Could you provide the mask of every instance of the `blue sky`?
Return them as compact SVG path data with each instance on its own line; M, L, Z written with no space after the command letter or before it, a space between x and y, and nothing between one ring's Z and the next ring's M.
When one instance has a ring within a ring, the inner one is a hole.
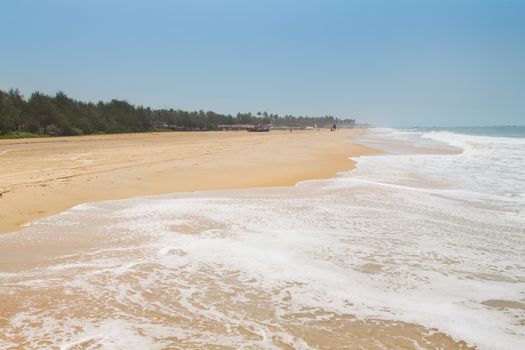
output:
M377 0L347 1L227 0L149 1L85 0L18 0L0 2L0 89L19 88L26 96L36 90L52 94L60 89L74 98L93 101L117 98L149 106L212 110L224 113L268 111L282 114L321 115L330 114L385 126L437 126L525 124L525 1L493 0L425 0L411 1Z

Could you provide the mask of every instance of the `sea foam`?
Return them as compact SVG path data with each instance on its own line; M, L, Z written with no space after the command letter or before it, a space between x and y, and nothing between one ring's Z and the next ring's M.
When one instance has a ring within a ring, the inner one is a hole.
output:
M23 340L25 345L59 344L65 349L77 346L111 348L127 347L135 344L150 348L177 346L187 348L236 347L309 349L329 343L373 348L430 346L439 332L483 349L517 349L524 343L525 299L525 229L523 223L523 172L518 165L505 164L508 160L524 156L521 141L428 132L381 130L367 134L361 141L372 144L393 142L398 153L358 158L357 169L333 179L303 182L292 188L205 192L92 203L44 220L26 229L22 235L0 237L0 246L31 248L31 244L63 244L64 255L51 255L22 270L1 275L0 295L18 306L18 311L2 327L6 344ZM415 325L418 336L394 329L400 323ZM21 305L12 300L17 293L25 296Z

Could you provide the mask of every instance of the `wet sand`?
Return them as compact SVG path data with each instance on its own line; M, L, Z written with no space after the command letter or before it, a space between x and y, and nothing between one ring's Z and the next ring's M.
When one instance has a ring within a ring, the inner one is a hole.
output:
M336 132L321 130L300 132L274 131L267 133L225 132L153 133L11 140L0 140L0 233L15 231L22 225L37 219L58 213L81 203L184 191L243 188L292 185L302 180L326 178L334 176L337 172L351 169L354 163L347 157L369 154L372 150L352 142L352 138L363 132L359 130L340 130Z
M303 291L300 283L292 282L267 289L237 271L204 264L193 270L172 264L188 254L163 239L188 235L205 239L209 232L229 232L230 228L190 215L187 221L170 226L170 232L156 236L126 230L129 218L118 215L118 209L127 202L93 203L97 216L85 219L80 208L23 229L24 234L1 235L0 259L2 285L0 295L0 343L10 348L91 348L107 347L124 348L233 348L239 345L255 348L275 347L285 349L308 347L325 348L409 349L418 348L471 349L467 344L438 330L407 322L357 317L353 314L301 303L296 299ZM361 130L344 130L333 133L322 131L256 133L236 132L130 134L0 142L1 169L0 230L4 232L16 230L23 223L60 212L81 203L169 192L293 185L302 180L334 177L337 172L352 169L355 163L347 158L377 152L352 142ZM366 274L378 273L376 266L367 265L362 272Z
M234 228L239 222L209 220L206 216L194 216L192 197L202 203L198 196L221 202L239 196L243 202L255 195L257 190L249 190L243 193L232 191L207 192L94 203L64 213L23 229L23 234L4 234L0 239L0 349L56 348L69 349L233 349L242 347L257 349L474 349L465 342L450 336L438 329L401 321L358 317L347 310L352 308L353 300L331 300L338 287L323 279L313 285L301 280L295 261L282 260L283 264L290 263L291 278L281 280L263 266L272 266L272 253L263 259L260 273L253 269L253 275L222 264L224 259L216 259L211 249L243 259L220 242L243 244L243 239ZM137 230L133 222L141 222L145 217L128 217L135 204L153 208L161 201L170 201L170 206L177 206L177 198L185 201L186 214L138 214L153 218ZM280 197L284 202L293 189L264 189L264 198L269 201L272 193L286 192ZM298 216L301 210L311 211L296 193L293 209ZM372 276L379 271L368 265L361 273ZM186 250L192 246L182 244L185 240L196 240L196 250ZM213 206L196 210L203 213L215 212L220 209ZM275 242L274 247L277 252L287 250ZM299 233L307 243L310 238L299 229ZM240 208L222 203L234 212ZM253 258L261 263L261 255L255 254ZM211 257L200 262L198 255ZM158 233L147 232L144 227L149 227ZM252 217L253 222L260 222L258 217ZM296 255L301 250L292 249Z

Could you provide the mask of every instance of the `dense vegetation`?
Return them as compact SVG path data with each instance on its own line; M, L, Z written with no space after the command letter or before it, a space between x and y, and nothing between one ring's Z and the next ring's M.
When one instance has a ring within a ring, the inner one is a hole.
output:
M271 123L277 126L292 126L297 127L318 125L323 126L344 122L331 116L317 117L296 117L288 115L281 117L276 114L270 114L266 112L254 114L248 113L239 113L235 116L220 114L210 111L188 111L169 109L153 109L141 106L134 106L126 101L118 100L94 103L75 100L60 91L54 96L46 95L36 91L26 100L18 90L11 89L7 92L0 90L0 137L29 137L36 134L41 135L75 135L101 133L139 132L163 129L180 130L217 130L219 125L252 124L266 124ZM353 123L353 120L346 119L344 123Z

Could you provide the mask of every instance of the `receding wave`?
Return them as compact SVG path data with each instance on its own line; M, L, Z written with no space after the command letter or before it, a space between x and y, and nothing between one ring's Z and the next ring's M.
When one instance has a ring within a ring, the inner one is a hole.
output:
M0 236L1 285L0 290L0 348L20 347L33 348L60 347L64 349L133 348L295 348L300 349L323 348L469 348L517 349L525 340L525 227L523 217L523 188L511 182L522 180L520 170L499 175L500 185L494 186L491 152L501 147L470 140L477 154L450 152L382 155L360 158L356 170L334 179L301 183L293 188L195 193L86 204L29 226L22 233ZM396 136L390 131L371 136L379 138L419 137L424 142L444 141L444 134ZM16 257L28 251L36 251L22 266ZM472 167L481 169L473 181ZM424 148L440 148L433 143Z

